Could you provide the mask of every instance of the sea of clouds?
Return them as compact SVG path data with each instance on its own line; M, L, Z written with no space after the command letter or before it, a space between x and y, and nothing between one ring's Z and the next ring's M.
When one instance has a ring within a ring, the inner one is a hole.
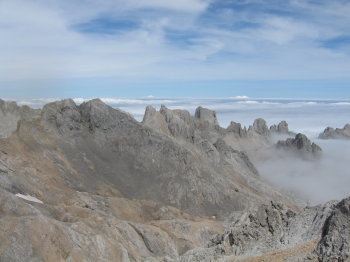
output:
M132 114L138 121L142 121L146 105L151 105L158 109L163 104L172 109L185 109L193 113L199 105L216 111L220 125L226 128L232 120L248 127L257 118L263 118L267 121L268 125L277 124L282 120L287 121L291 131L304 133L314 142L321 146L323 150L322 156L319 160L311 161L300 158L282 157L268 157L254 163L257 167L262 177L279 188L291 191L312 204L322 203L330 200L343 198L350 195L350 140L321 140L317 138L319 133L323 131L327 126L336 127L343 127L346 123L350 123L350 100L290 99L261 99L249 98L244 96L227 98L201 99L187 98L160 98L149 96L149 97L129 99L121 98L102 98L103 101L113 107L119 108ZM39 109L46 103L56 100L52 98L48 99L16 100L19 105L25 104ZM75 98L74 100L78 105L90 99Z

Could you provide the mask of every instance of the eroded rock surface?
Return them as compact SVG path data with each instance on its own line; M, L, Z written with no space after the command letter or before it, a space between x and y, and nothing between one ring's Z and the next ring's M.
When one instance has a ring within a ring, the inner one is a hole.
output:
M291 248L297 246L302 243L307 243L315 241L320 237L324 222L333 209L334 203L330 203L310 208L306 208L299 210L294 210L277 203L272 202L269 204L260 206L255 210L244 212L234 212L230 218L232 223L226 230L225 234L220 235L213 239L212 243L220 248L225 255L244 256L255 256L264 254L283 249Z
M19 120L24 119L32 119L39 116L39 110L35 110L30 108L27 106L21 106L23 107L18 106L15 102L8 102L0 99L0 138L5 138L11 135L16 131L18 123Z
M350 197L339 202L336 206L334 210L328 218L324 224L323 228L321 241L320 241L316 250L319 256L322 261L348 261L350 258Z

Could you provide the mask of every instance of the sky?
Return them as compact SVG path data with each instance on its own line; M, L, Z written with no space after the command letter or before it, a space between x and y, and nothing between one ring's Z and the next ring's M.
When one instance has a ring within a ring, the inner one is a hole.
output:
M0 0L0 98L83 97L143 97L151 95L161 97L192 97L203 98L237 96L262 97L321 98L350 99L350 1L344 0L320 1L312 0L181 0L174 1L152 0Z

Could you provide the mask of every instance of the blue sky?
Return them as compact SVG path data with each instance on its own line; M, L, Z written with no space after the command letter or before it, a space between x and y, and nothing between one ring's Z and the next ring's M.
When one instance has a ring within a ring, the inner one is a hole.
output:
M243 95L252 97L337 98L350 98L350 1L340 0L327 1L295 0L179 0L175 1L153 0L59 0L1 0L0 5L0 96L9 98L64 97L140 97L150 95L165 97L219 97Z

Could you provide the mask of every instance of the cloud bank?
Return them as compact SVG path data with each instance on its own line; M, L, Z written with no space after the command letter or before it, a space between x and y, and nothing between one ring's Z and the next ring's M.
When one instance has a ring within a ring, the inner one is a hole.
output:
M310 161L295 157L272 154L268 156L265 155L264 160L256 160L255 164L261 175L263 177L272 184L280 188L289 192L312 205L324 203L331 200L340 200L346 197L350 196L349 188L350 184L349 161L350 161L350 141L344 140L325 140L313 139L314 142L321 146L323 150L321 159Z

